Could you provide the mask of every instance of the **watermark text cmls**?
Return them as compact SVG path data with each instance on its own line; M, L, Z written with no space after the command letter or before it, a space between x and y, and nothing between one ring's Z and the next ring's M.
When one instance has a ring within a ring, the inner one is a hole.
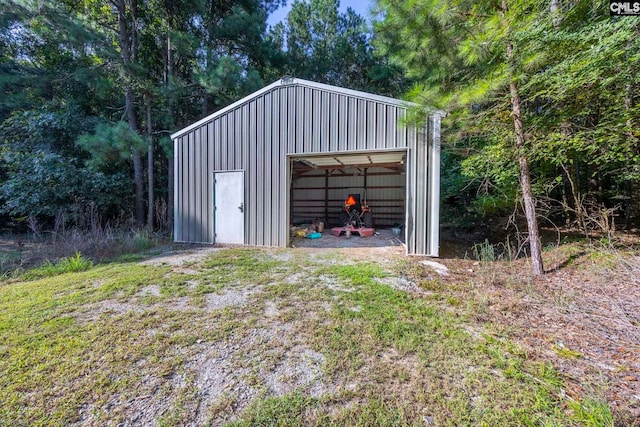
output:
M629 16L640 15L640 1L618 1L610 0L610 16Z

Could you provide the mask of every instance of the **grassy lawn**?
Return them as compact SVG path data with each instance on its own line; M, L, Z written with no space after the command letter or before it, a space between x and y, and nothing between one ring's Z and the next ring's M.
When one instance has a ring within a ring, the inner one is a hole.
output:
M438 278L420 280L423 293L406 292L406 275L423 275L416 265L403 258L383 263L351 260L340 253L257 249L224 249L182 264L123 262L94 265L71 259L65 267L46 266L0 284L0 426L66 425L229 425L238 426L279 425L379 425L496 426L613 425L612 413L604 402L565 395L563 380L550 363L533 359L502 330L482 320L483 305L437 291L443 287Z

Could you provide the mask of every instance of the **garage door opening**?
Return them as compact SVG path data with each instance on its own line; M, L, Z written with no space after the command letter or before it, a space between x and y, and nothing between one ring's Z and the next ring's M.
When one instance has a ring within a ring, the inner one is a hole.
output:
M301 246L340 247L363 246L391 246L404 244L406 219L406 151L373 152L290 157L290 167L289 222L292 227L291 243ZM343 227L345 219L344 207L350 196L354 196L363 205L367 205L371 212L363 215L362 227L368 226L370 220L375 231L373 236L361 237L357 231L350 236L343 232L337 237L331 233L334 227ZM296 232L314 228L308 226L324 224L324 229L319 239L300 238Z

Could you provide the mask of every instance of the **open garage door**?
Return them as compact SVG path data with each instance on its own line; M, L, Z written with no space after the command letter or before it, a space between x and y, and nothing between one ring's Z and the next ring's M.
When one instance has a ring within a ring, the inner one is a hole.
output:
M374 224L377 230L390 228L397 225L404 226L406 221L406 150L377 152L353 153L291 157L290 217L290 224L295 225L308 224L314 221L324 221L327 227L340 226L340 214L345 201L350 194L359 194L362 201L367 203L371 210Z

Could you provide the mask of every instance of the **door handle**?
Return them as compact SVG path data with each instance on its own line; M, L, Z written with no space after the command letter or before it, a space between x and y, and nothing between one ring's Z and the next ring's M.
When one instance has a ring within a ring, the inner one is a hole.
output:
M244 203L241 203L239 207L238 205L238 208L242 214L244 211Z

